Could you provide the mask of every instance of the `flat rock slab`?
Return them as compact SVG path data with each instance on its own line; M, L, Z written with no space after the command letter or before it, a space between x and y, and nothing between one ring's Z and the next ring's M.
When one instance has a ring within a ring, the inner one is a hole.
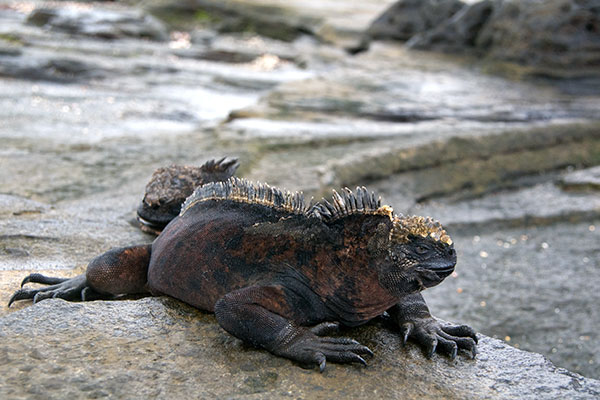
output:
M85 9L80 7L68 8L55 8L41 7L34 10L28 17L28 23L52 29L56 29L70 33L112 39L125 37L146 38L156 40L166 40L168 36L166 27L158 20L137 10L121 10L101 9L97 7Z
M516 347L545 354L555 364L586 376L597 378L600 374L600 355L597 350L600 343L598 328L600 324L600 294L597 283L600 279L599 249L600 237L600 219L596 218L574 224L560 223L543 226L535 224L509 228L494 228L486 231L479 226L474 229L449 229L458 253L458 262L455 272L440 285L423 293L433 314L441 318L468 324L481 333L502 339Z
M569 173L561 179L559 183L564 189L571 190L592 190L596 191L600 190L600 166Z
M60 300L48 300L0 318L0 397L13 399L116 398L242 398L255 399L278 398L364 398L368 396L413 399L517 398L526 399L554 398L589 399L600 396L600 382L555 367L541 355L518 350L494 339L481 337L480 353L474 361L460 355L455 361L436 356L430 361L412 344L402 349L399 338L379 323L346 332L372 348L376 354L367 367L330 364L322 375L315 370L305 370L282 358L248 347L222 330L211 316L169 298L147 298L135 301L71 303Z

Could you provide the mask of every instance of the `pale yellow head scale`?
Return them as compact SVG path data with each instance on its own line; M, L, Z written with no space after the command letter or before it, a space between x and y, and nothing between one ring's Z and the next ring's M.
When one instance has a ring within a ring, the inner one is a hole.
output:
M450 237L439 222L429 217L415 216L394 216L393 221L393 227L390 233L390 241L398 243L407 243L409 235L425 237L430 237L434 240L444 243L448 245L452 245L452 241Z

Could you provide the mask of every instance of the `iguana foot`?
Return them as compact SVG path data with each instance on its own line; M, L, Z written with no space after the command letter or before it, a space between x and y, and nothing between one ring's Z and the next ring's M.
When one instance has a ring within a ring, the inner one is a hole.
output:
M106 297L91 289L87 284L85 273L71 279L65 278L48 277L37 273L29 275L22 280L21 287L30 282L35 283L39 283L51 285L46 287L35 289L22 288L16 291L11 297L8 303L9 308L15 300L33 299L33 303L49 298L59 298L67 300L86 301L93 300Z
M324 371L327 360L339 363L351 363L355 362L366 365L363 355L373 356L372 351L367 347L361 344L354 339L333 337L318 336L337 329L337 324L327 322L317 325L311 329L301 328L296 329L284 338L281 342L273 351L276 354L297 361L303 366L310 368L318 364L320 372Z
M429 318L421 318L411 321L403 323L400 327L404 345L410 337L417 341L425 350L430 359L436 351L448 355L451 359L455 359L459 350L468 351L473 359L477 352L476 346L477 340L476 332L470 327L466 325L456 325L443 323L431 317Z

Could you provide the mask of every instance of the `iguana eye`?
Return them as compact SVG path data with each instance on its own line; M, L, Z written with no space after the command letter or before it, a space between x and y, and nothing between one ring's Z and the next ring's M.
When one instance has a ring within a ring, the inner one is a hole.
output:
M428 252L429 249L427 247L421 246L417 246L415 249L416 253L422 255Z
M394 262L398 262L399 259L397 255L396 254L392 254L391 257Z

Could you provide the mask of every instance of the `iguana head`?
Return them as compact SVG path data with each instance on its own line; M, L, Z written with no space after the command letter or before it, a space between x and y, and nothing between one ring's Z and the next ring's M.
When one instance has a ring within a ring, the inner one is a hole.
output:
M237 159L228 159L224 158L219 160L211 160L199 167L179 165L173 165L157 169L146 186L144 197L137 210L138 220L141 224L142 230L150 233L159 234L168 223L179 215L182 205L188 196L192 194L195 188L203 184L211 182L224 181L230 178L238 167Z
M367 249L373 263L376 267L380 284L394 295L400 297L438 284L453 272L456 262L456 255L452 241L440 223L428 217L395 215L391 206L381 204L381 199L363 187L357 187L354 193L345 187L341 193L333 192L332 203L324 199L307 210L306 215L316 217L330 224L340 222L345 226L346 235L356 237L367 237Z
M393 216L392 223L387 242L387 252L385 256L384 267L380 272L380 282L394 294L403 295L420 291L438 284L454 271L457 259L452 241L439 222L427 217L415 216Z

